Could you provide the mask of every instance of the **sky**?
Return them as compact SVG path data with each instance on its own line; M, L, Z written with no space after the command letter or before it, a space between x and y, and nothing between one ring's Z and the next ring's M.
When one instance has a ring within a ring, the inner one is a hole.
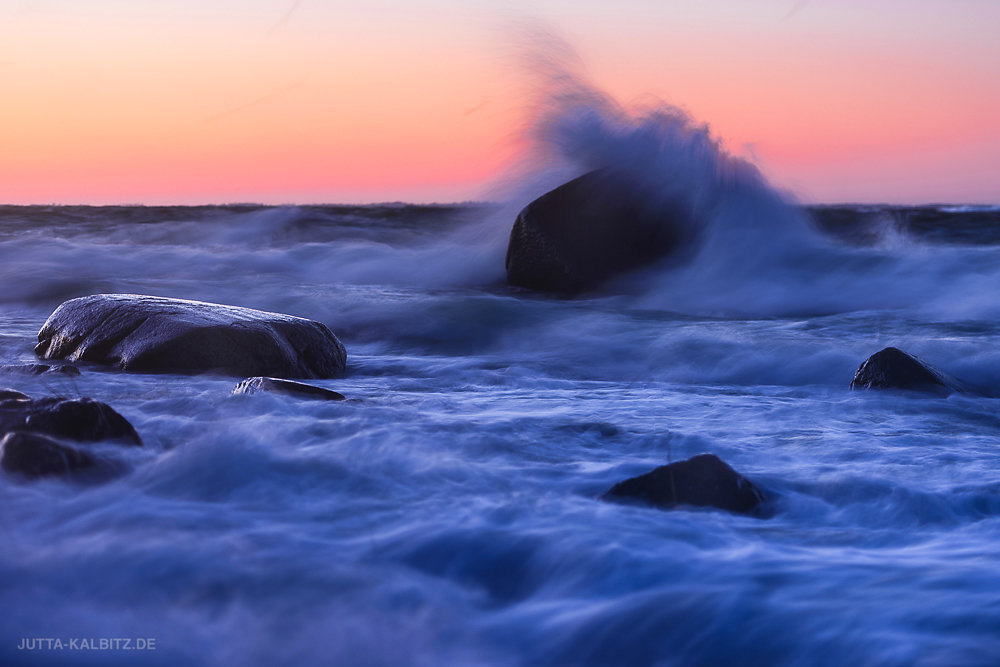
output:
M0 202L20 204L124 203L173 204L243 202L288 203L482 200L526 150L528 120L540 92L524 57L533 31L548 31L573 47L589 82L627 107L659 100L678 106L709 128L728 150L755 162L774 186L803 202L1000 203L1000 1L982 0L418 0L0 0Z

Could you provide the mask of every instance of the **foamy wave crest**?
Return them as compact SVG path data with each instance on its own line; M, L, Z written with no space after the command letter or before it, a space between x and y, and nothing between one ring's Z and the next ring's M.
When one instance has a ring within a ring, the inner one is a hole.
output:
M630 179L631 185L654 205L688 214L698 242L682 263L672 260L620 279L606 291L635 295L642 307L709 315L790 315L902 309L973 318L1000 314L1000 267L994 248L928 247L897 234L873 248L852 247L820 232L806 211L770 185L755 165L726 151L707 125L698 123L680 108L666 103L646 104L640 109L627 109L587 83L567 46L546 36L531 61L540 75L544 92L538 101L531 129L535 147L529 154L539 165L519 192L537 195L553 186L590 170L610 168ZM991 276L988 296L983 294L981 271ZM664 224L677 224L666 215Z

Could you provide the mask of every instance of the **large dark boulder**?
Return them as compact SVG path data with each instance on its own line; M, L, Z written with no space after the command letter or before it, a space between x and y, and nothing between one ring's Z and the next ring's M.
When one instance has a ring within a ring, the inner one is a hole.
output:
M321 387L290 380L266 377L252 377L244 380L237 384L233 391L233 395L251 395L263 392L283 394L303 398L321 400L346 400L343 395L335 391Z
M285 377L326 378L344 373L346 362L346 350L329 328L318 322L286 315L224 305L137 295L106 294L73 299L60 305L40 330L35 351L42 359L66 359L109 364L132 371L193 373L213 371L236 375L273 375Z
M894 347L887 347L871 356L860 365L850 385L852 389L862 388L873 389L901 389L942 395L966 390L960 382L910 355Z
M122 416L107 404L89 398L71 399L48 397L36 399L13 397L0 401L0 435L14 431L32 432L60 438L82 441L116 440L126 444L141 446L142 442L134 427Z
M67 474L79 470L91 468L97 466L97 460L88 453L62 444L46 436L36 433L14 431L6 434L0 441L0 465L6 472L17 473L30 477L36 477Z
M611 169L603 169L585 174L554 189L528 204L519 214L512 228L506 258L507 279L511 285L561 293L574 293L592 289L616 275L651 264L677 252L691 243L693 234L688 214L646 186L640 186L634 177Z
M637 501L663 508L671 508L681 505L717 508L738 513L750 513L764 501L764 494L753 484L716 456L711 454L702 454L686 460L659 467L646 474L620 482L601 497L606 500L623 501Z

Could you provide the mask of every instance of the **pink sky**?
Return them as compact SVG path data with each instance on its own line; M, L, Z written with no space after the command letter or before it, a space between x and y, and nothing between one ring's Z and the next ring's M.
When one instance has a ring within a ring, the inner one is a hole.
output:
M626 104L656 97L685 108L736 152L753 156L773 184L805 201L1000 202L1000 50L994 33L1000 24L1000 3L984 0L707 0L700 2L561 0L460 2L456 0L384 0L362 3L309 0L76 0L0 0L0 203L118 203L450 201L482 198L519 152L531 80L518 68L516 23L543 25L574 45L593 83Z

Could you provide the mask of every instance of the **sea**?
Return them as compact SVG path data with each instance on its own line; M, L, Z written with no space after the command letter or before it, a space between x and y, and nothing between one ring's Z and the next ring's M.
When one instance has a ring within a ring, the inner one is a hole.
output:
M85 363L79 376L0 373L0 384L36 396L91 397L109 403L136 426L145 447L93 446L124 466L121 475L103 482L0 474L0 663L14 665L996 665L1000 659L1000 207L983 205L804 205L770 186L748 162L730 156L696 127L667 112L629 126L581 113L555 129L566 163L521 181L502 202L444 205L0 206L0 365L33 363L37 331L64 300L96 293L145 294L243 306L318 320L330 327L348 348L348 370L341 378L312 381L348 397L337 403L273 394L232 397L238 377L129 373ZM698 226L697 243L685 256L641 269L583 295L556 296L506 285L503 257L514 216L532 198L610 155L635 157L628 168L686 206ZM765 511L749 516L702 508L662 509L600 500L620 480L705 452L717 455L767 493ZM971 391L943 396L849 388L854 372L869 355L895 345L962 381Z

